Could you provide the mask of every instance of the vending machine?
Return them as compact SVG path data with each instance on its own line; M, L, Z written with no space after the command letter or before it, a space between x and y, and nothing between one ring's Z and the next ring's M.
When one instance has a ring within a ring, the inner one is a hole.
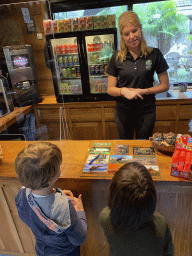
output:
M14 46L7 46L3 47L4 54L8 70L12 85L12 96L14 100L15 105L22 106L30 105L35 104L42 101L42 99L38 91L37 77L34 63L33 58L32 49L30 45L18 45Z

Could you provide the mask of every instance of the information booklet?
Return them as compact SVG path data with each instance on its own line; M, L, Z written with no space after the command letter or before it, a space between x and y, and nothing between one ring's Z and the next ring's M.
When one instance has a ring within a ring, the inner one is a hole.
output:
M156 158L154 148L152 147L133 147L133 155L129 155L129 145L122 145L120 144L112 145L112 143L93 143L92 146L88 152L88 155L86 159L86 162L83 169L83 176L101 177L113 175L121 167L125 164L133 161L138 162L144 165L148 169L151 174L153 178L160 178L160 174L159 169Z
M133 150L133 160L134 162L138 162L142 164L148 169L151 174L151 175L154 179L156 176L159 180L160 177L160 174L159 169L156 158L154 148L150 147L134 147Z

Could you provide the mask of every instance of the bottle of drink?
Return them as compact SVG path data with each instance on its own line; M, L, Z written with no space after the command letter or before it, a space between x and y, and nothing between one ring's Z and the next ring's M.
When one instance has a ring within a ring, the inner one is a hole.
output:
M179 156L179 164L184 166L186 153L184 152L186 151L181 151L180 155Z
M173 154L172 158L171 169L170 175L177 177L179 176L179 170L177 168L179 163L179 159L180 151L178 150L176 150Z
M68 65L71 66L73 65L73 58L70 54L70 56L68 56Z
M67 77L71 77L71 68L69 66L67 69Z
M95 75L95 70L94 66L91 66L90 69L90 75Z
M69 57L65 56L63 58L63 66L66 66L64 67L68 66L68 58Z
M97 65L96 64L94 68L95 70L95 75L99 75L100 73L99 66Z
M78 65L76 68L76 76L80 76L80 67Z
M63 65L63 58L64 57L60 56L58 58L58 63L59 67L62 67Z
M76 77L76 69L77 68L73 67L71 69L71 77Z

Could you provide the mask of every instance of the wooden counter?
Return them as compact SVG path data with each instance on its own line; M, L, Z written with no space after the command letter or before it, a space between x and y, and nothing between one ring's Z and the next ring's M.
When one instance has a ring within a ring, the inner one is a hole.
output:
M63 141L51 141L60 147L62 151L62 157L63 157L61 169L61 174L60 181L67 178L72 179L91 179L91 177L82 176L82 171L87 159L89 154L89 150L94 142L112 142L111 151L111 155L115 155L115 144L122 144L129 145L129 154L133 156L133 147L151 147L150 141L146 140L116 140L88 141L68 140ZM1 165L0 174L0 178L5 178L17 179L17 177L14 168L14 162L18 152L20 151L29 144L35 143L31 141L0 141L1 146L3 151L3 160ZM166 181L187 183L188 181L183 180L183 179L170 176L171 154L166 155L156 150L156 156L161 176L160 180ZM103 177L106 179L111 179L111 175L107 175Z
M60 122L59 109L63 107L71 139L78 140L103 140L118 139L118 135L114 118L116 101L87 102L67 103L64 104L56 102L55 96L48 96L37 106L40 112L41 123L46 125L48 129L48 140L59 140L60 136ZM192 98L181 97L185 93L178 93L173 98L161 99L156 100L156 120L153 133L160 132L166 133L171 132L175 133L188 134L192 135L189 131L189 121L192 117Z
M116 144L128 144L130 148L129 152L132 154L133 146L143 147L151 146L150 141L124 141L120 140L106 141L87 141L51 141L61 148L63 156L63 162L61 168L62 172L61 177L55 185L63 189L70 189L77 197L81 192L88 222L88 233L86 239L81 247L81 256L109 256L108 245L101 227L98 221L99 214L107 204L107 193L110 182L111 176L105 176L104 178L96 177L83 177L82 172L83 168L93 142L112 142L111 153L114 154L114 148ZM26 225L19 219L14 199L21 185L18 182L14 168L14 161L17 154L24 147L31 142L18 141L0 142L3 150L4 157L0 167L0 227L0 253L19 255L35 255L34 247L35 243L33 235ZM192 250L191 240L192 234L192 220L191 216L192 212L192 182L170 176L171 156L165 155L156 151L156 157L160 169L161 179L155 180L155 184L157 192L158 201L156 210L163 214L170 228L173 237L175 248L175 256L192 256Z
M8 114L3 117L0 118L0 133L1 133L8 128L13 124L19 121L22 117L26 115L33 110L33 106L31 104L30 106L20 107L14 107L14 111L12 111L12 112Z

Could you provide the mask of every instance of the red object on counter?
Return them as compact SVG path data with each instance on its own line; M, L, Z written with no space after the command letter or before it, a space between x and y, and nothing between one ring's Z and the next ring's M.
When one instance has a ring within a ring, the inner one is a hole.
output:
M190 137L183 136L180 134L177 135L176 143L175 152L173 153L171 167L170 175L173 176L182 178L187 179L191 179L191 171L192 151L192 138Z

